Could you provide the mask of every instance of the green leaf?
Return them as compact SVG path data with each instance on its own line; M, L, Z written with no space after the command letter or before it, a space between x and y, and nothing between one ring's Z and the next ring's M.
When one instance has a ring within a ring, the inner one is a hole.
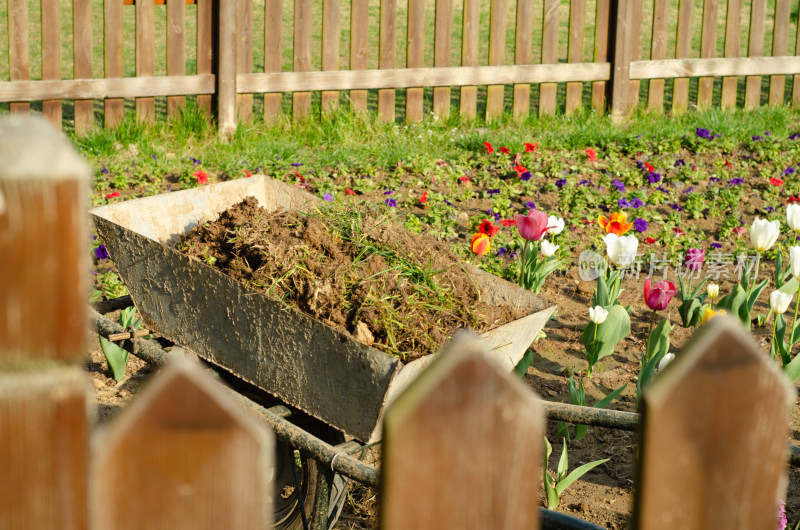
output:
M608 311L608 315L605 321L597 327L596 339L594 332L595 323L590 323L584 330L582 337L582 342L589 352L590 349L596 349L596 362L613 353L614 349L619 342L630 334L630 318L626 310L620 305L609 306L604 308Z
M784 371L793 383L800 378L800 355L798 355L783 367Z
M583 425L577 424L579 425L575 425L575 435L574 440L578 441L582 440L586 435L588 432L588 427L587 425Z
M610 393L605 397L594 405L593 404L593 408L603 409L607 406L623 392L627 385L625 384Z
M608 458L585 464L574 470L566 477L557 483L555 490L559 496L576 480L589 471L594 468L611 460Z
M800 283L796 278L792 278L786 282L780 287L777 289L786 294L791 294L793 295L798 292L798 287L800 287Z
M520 360L514 368L514 372L521 377L525 377L524 376L527 370L532 364L534 359L534 355L532 350L528 349Z
M707 282L708 278L704 278L696 287L692 293L691 292L691 297L694 298L698 298L699 293L705 284ZM700 301L702 303L707 295L700 295L704 299Z
M652 359L656 357L660 358L667 353L670 345L669 336L672 327L668 320L662 320L651 332L647 342L647 360Z
M731 292L720 300L717 306L717 309L725 309L728 315L734 315L740 318L745 325L749 324L749 311L745 316L745 320L741 318L742 313L741 309L746 306L747 298L747 294L741 284L735 284Z
M102 337L99 337L100 345L112 373L113 378L117 381L119 381L124 378L126 362L128 357L128 352L122 348Z
M600 306L605 307L609 304L609 296L608 287L602 276L597 278L597 283L592 300L592 307Z
M563 445L562 444L563 449L559 461L557 469L557 480L561 480L563 475L565 474L568 468L568 461L566 440L562 439Z

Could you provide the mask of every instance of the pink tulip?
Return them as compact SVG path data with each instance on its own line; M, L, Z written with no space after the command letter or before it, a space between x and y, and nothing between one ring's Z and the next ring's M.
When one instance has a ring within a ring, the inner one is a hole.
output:
M547 226L548 220L548 215L544 212L532 208L527 215L518 214L515 218L517 226L520 236L529 241L539 241L543 236L553 226Z
M662 310L666 309L669 303L676 293L675 285L669 281L661 281L656 283L651 286L651 279L647 278L644 284L644 298L647 306L653 310Z

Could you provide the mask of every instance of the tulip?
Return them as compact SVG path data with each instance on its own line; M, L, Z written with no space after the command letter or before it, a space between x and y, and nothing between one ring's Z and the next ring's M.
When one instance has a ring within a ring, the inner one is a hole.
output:
M515 217L516 223L520 236L527 241L539 241L547 231L553 227L548 225L548 217L546 213L532 208L527 215L520 214Z
M709 300L713 302L718 296L719 294L719 286L720 285L711 283L707 285L707 292Z
M701 319L701 325L704 325L710 320L718 315L725 315L726 311L721 309L716 311L713 310L709 307L707 307Z
M608 315L608 311L601 306L596 306L589 309L589 316L591 321L597 325L602 324L606 319Z
M778 220L770 221L756 217L751 227L750 232L751 243L756 250L760 253L770 249L776 241L780 232L780 224Z
M618 267L625 267L633 263L636 257L638 246L638 241L635 236L619 236L610 232L603 239L607 247L607 253L612 262Z
M785 313L792 299L792 295L784 293L779 290L774 290L769 296L770 312L771 312L777 315L781 315Z
M657 369L658 367L658 372L661 373L667 365L671 363L675 358L675 354L673 353L666 353L658 364Z
M481 233L475 233L472 239L471 246L470 248L472 252L480 256L484 255L490 251L491 247L491 238L487 234Z
M787 218L787 222L789 226L792 230L796 232L800 231L800 204L796 203L791 203L787 205L786 214Z
M687 250L684 261L685 266L688 271L696 272L700 271L705 258L705 251L702 249L695 248L691 248Z
M541 254L546 257L551 257L556 251L560 246L546 240L541 240Z
M800 281L800 246L793 246L789 248L790 254L790 269L794 278ZM798 312L798 308L800 308L800 286L798 286L798 295L796 303L792 325L794 327L797 320ZM789 206L796 206L800 209L800 204L793 204Z
M647 278L644 284L644 298L648 307L654 311L666 309L668 304L674 296L676 292L674 284L669 281L663 281L655 283L651 286L651 279Z
M547 224L552 227L547 232L552 235L557 235L561 233L564 229L565 225L564 219L556 216L549 216L548 219Z
M632 228L634 223L626 223L627 215L623 212L616 212L611 214L609 218L602 216L598 217L598 222L602 227L606 233L614 234L621 236L627 232Z

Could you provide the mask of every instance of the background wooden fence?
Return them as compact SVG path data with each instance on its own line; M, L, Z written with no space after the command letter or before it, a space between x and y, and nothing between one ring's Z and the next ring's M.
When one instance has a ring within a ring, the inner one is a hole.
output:
M86 356L85 288L88 235L82 201L88 194L89 169L61 136L43 121L8 117L0 122L0 160L15 162L0 165L0 273L0 515L0 529L171 528L177 529L264 528L271 515L273 435L200 368L182 359L162 370L104 432L98 432L86 411L91 402L86 375L78 365ZM779 501L786 494L787 434L796 390L738 323L722 317L711 320L646 391L639 445L634 519L642 529L745 528L751 530L773 530ZM385 415L380 519L384 528L530 529L539 527L544 406L517 377L497 368L480 340L468 337L455 340L388 408Z
M62 100L74 100L71 119L77 131L85 131L95 123L95 100L104 100L103 113L106 127L118 124L127 98L134 98L136 116L151 122L155 113L155 97L166 97L165 111L172 115L185 105L185 96L196 96L199 106L217 111L221 129L229 130L256 110L272 121L288 110L288 99L295 120L309 115L313 105L325 111L347 101L353 110L364 111L374 105L383 120L393 120L399 112L408 121L420 120L426 111L442 116L457 108L465 117L495 118L508 109L521 118L538 109L539 114L572 113L586 106L620 115L640 103L655 111L685 112L689 105L751 108L763 104L800 103L800 34L797 30L798 1L789 0L363 0L159 0L135 3L131 0L8 0L6 16L0 9L0 25L8 23L7 63L0 65L0 102L10 102L10 112L28 112L30 101L41 101L42 113L55 124L62 121Z

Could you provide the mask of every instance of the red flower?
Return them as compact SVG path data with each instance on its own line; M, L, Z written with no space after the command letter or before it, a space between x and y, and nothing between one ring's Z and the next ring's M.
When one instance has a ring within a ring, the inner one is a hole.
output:
M489 142L484 142L484 145L487 151L487 154L491 154L494 153L494 150L491 143Z
M484 219L480 224L478 230L479 233L488 235L488 236L492 237L498 233L499 229L498 227L494 225L490 220Z
M245 174L245 177L248 178L252 177L252 175L247 169L243 170Z
M647 237L645 240L645 243L648 244L652 244L656 242L656 239L651 237Z
M740 237L744 235L747 231L746 227L742 226L737 226L739 227L733 227L732 232L736 237Z
M591 148L586 148L585 152L591 163L592 162L596 162L597 160L597 154L595 150Z
M793 195L787 200L787 204L798 203L800 203L800 197L797 197Z
M674 226L673 231L677 236L682 236L687 234L681 229L677 227L675 227Z
M465 176L462 176L458 177L458 180L467 185L471 184L469 177Z
M490 251L491 247L491 239L488 235L480 233L476 233L473 237L470 248L472 252L478 255L484 255Z
M120 195L118 191L114 191L114 192L105 196L106 199L118 198Z
M428 202L428 191L425 191L421 197L420 198L420 203L425 204Z
M664 281L658 282L651 286L651 278L646 278L644 285L644 296L645 302L650 309L654 310L664 310L676 293L675 285L669 281Z
M647 170L649 172L654 172L655 170L654 166L653 166L650 164L645 162L643 165Z
M525 167L518 164L514 167L519 177L520 176L526 172L530 171Z
M524 144L525 150L525 152L535 152L538 148L538 142L534 143L526 143Z
M726 166L731 167L732 167L732 166L731 162L727 159L725 161Z
M207 173L201 170L198 170L192 175L197 179L198 185L208 184L209 182L209 177Z
M503 219L505 220L501 220L502 225L505 226L516 226L516 220L514 219Z
M500 148L500 152L504 154L510 154L510 150L506 147L501 146Z
M521 237L529 241L539 241L549 229L555 227L547 225L548 221L548 215L544 212L532 208L527 215L520 214L515 217L516 225Z
M346 194L349 195L356 195L356 192L349 188L346 188L345 191Z
M778 178L773 177L769 179L770 184L774 186L780 186L784 184L784 181Z

